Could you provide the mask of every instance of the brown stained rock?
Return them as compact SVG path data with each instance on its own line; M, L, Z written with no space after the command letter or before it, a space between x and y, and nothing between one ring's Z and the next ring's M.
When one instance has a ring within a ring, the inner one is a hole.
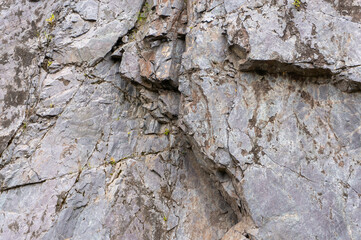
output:
M153 66L150 61L145 60L143 59L139 59L140 72L140 76L144 77L148 79L149 79L154 72L153 70Z
M248 217L244 217L244 219L231 228L223 237L221 240L256 240L257 232L258 234L258 229L252 224L252 220Z
M159 65L157 70L156 75L157 80L163 81L168 80L170 80L171 74L172 61L171 60L167 60L169 61L164 62Z

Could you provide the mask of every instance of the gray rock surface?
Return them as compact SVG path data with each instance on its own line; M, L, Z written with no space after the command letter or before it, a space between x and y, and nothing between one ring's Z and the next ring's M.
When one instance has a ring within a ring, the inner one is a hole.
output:
M0 239L156 239L207 239L211 240L262 239L361 239L361 90L361 36L360 1L303 0L298 8L292 1L230 0L127 0L115 1L103 0L23 1L3 0L0 4L0 30L3 34L0 49Z

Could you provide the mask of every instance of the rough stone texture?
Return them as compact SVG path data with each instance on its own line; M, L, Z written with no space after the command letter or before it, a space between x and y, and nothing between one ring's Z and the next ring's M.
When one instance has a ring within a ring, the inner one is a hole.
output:
M0 239L220 239L224 240L243 239L361 239L361 161L361 69L361 1L302 0L299 8L292 5L293 1L199 0L136 0L26 1L2 0L0 4L0 28L2 35L0 51Z
M268 70L269 66L263 66L269 62L277 66L272 70L276 72L294 72L305 75L324 75L329 76L333 75L336 80L361 82L361 54L359 44L361 35L360 20L360 5L359 1L328 1L321 0L309 1L303 1L299 8L292 7L293 1L271 1L231 0L225 2L227 34L228 42L238 51L234 51L240 59L238 62L241 70L253 70L257 68Z

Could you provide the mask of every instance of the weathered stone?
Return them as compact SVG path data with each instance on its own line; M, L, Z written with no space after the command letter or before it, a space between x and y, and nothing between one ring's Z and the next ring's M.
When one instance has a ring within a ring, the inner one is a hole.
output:
M138 83L142 83L140 73L139 58L138 53L135 42L132 42L125 46L124 47L124 51L121 64L119 70L122 76L130 80L134 81Z
M119 48L113 52L111 56L112 58L117 59L121 59L123 54L124 50L123 48Z
M80 16L76 14L71 14L66 17L66 22L63 27L65 30L70 29L71 36L76 38L86 33L90 30L91 27L90 24L83 20L82 20Z
M360 2L354 1L303 0L297 7L293 1L204 0L64 1L49 0L45 3L38 1L6 1L0 5L0 30L3 34L0 49L0 239L218 239L360 239L361 148L360 41Z
M179 93L171 92L162 92L161 94L160 92L159 101L160 99L162 113L166 115L170 118L177 117L179 113L179 109L180 97Z
M147 78L147 79L151 77L151 76L154 72L154 68L151 62L143 59L139 59L140 75L141 76Z
M361 61L358 45L361 34L359 22L351 21L357 13L344 11L344 17L330 2L321 0L301 2L299 8L292 5L292 1L287 1L286 6L283 2L275 3L265 3L261 1L253 1L244 0L240 1L227 1L225 7L228 14L226 22L227 26L227 34L229 43L241 49L243 53L237 55L242 59L239 63L242 70L252 70L257 69L275 72L295 72L302 75L337 75L342 71L342 77L347 81L361 82L359 71L354 72L353 68L360 65ZM271 69L261 64L271 62L280 68ZM345 41L348 44L340 44Z
M96 21L98 17L98 7L99 3L97 1L91 0L85 0L83 1L79 1L76 5L76 6L75 10L86 20L92 21Z

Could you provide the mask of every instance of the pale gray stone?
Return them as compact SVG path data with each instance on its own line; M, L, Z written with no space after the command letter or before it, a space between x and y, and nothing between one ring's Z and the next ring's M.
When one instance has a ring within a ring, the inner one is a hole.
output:
M99 5L98 1L92 0L86 0L82 1L79 1L76 5L76 6L75 10L82 16L84 20L95 21L97 20L98 16L98 5Z
M292 1L238 0L174 0L156 1L150 0L118 1L104 0L46 1L5 1L0 6L0 31L2 35L0 46L0 239L155 239L201 239L211 240L260 239L360 239L361 147L360 1L303 0L298 8ZM46 22L53 13L55 19Z

